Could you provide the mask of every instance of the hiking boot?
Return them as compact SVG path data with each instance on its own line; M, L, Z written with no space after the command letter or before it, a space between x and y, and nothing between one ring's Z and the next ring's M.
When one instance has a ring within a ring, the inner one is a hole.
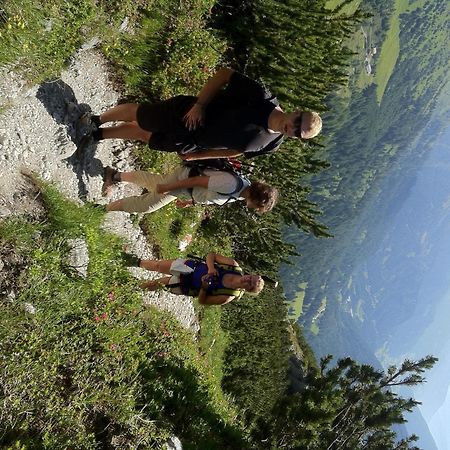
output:
M78 119L75 124L76 134L78 141L82 140L83 138L87 136L95 140L99 140L96 138L101 132L99 129L99 122L98 122L92 118L99 117L94 115L89 111L82 114Z
M105 167L103 176L102 195L103 197L109 196L112 192L113 186L119 182L114 179L114 176L119 172L111 167L107 166L108 167Z
M94 121L92 120L93 114L89 111L82 114L77 121L77 127L85 132L82 134L93 134L91 133L98 129L98 127Z
M133 254L122 252L121 256L124 263L127 267L140 267L140 265L141 259L137 256Z

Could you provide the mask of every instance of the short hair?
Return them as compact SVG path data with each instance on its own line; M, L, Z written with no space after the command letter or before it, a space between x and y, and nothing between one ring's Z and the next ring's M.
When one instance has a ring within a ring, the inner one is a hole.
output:
M249 198L255 203L257 212L263 213L271 211L275 205L278 199L279 195L278 189L272 186L265 183L256 181L251 184L249 188Z
M304 127L307 129L307 136L303 139L310 139L315 137L321 132L322 128L322 120L320 116L317 112L308 111L304 111L302 114L302 120L307 126Z
M252 277L256 277L256 281L254 285L251 289L246 290L246 293L256 296L257 295L263 290L264 286L264 281L262 277L258 275L252 275Z

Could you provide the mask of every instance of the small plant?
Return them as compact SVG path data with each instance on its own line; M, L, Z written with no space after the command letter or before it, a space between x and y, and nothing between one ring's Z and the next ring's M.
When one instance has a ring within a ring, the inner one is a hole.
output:
M202 2L189 1L178 4L161 2L158 8L144 9L143 15L136 27L136 33L132 35L124 35L118 40L104 47L104 52L116 66L125 84L128 96L133 98L153 100L165 99L174 95L190 93L194 96L221 63L226 44L216 37L205 25L214 2L209 0Z

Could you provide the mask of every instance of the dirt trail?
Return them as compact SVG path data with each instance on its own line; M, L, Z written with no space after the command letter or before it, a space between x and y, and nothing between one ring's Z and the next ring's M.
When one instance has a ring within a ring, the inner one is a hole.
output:
M110 165L121 170L133 169L130 154L132 144L117 140L103 141L96 146L92 144L87 146L83 152L77 151L77 146L82 130L77 130L73 123L80 113L90 109L95 112L101 112L117 103L119 96L109 76L109 69L101 54L93 48L77 52L70 65L61 75L59 79L36 86L30 86L15 73L7 68L0 69L0 218L15 214L27 213L33 206L24 193L24 182L19 170L23 167L33 171L45 180L52 181L65 196L79 203L86 201L107 202L101 196L103 166ZM198 331L198 323L191 300L187 297L170 295L166 292L150 292L142 294L145 302L171 311L185 327ZM108 213L104 226L119 235L125 237L129 244L129 249L141 257L151 258L152 254L140 229L131 223L128 213ZM112 199L137 192L130 186L122 185L115 190ZM150 278L154 275L139 269L132 269L134 276Z

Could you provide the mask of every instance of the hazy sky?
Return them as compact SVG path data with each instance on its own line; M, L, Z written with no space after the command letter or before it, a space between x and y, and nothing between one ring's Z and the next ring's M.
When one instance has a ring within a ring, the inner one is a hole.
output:
M448 387L445 400L440 409L431 417L425 417L428 423L431 432L435 440L439 450L450 450L450 434L449 430L450 420L450 391ZM448 161L448 156L450 152L450 125L436 143L433 149L433 153L432 158L441 156L444 151ZM447 320L435 320L435 330L436 340L439 341L440 329L442 327L450 328L450 316L448 312L450 308L446 308L448 313L443 315ZM436 382L445 385L450 386L450 373L446 369L443 374L437 371L439 378L446 378L444 379L437 379ZM439 353L440 361L437 363L449 366L450 355L448 351ZM437 300L442 300L450 305L450 285L446 298ZM446 349L450 348L450 342L441 342L441 348ZM450 199L450 167L447 168L449 174L447 187ZM444 270L450 271L450 249L449 247L448 258L448 263Z
M450 412L450 387L445 400L445 402L442 406L428 422L429 427L439 449L440 450L450 450L450 434L449 430Z
M401 233L402 227L415 227L411 222L411 211L416 211L417 215L434 214L428 218L428 223L433 225L427 238L430 254L426 256L431 263L426 267L431 273L423 273L419 296L423 300L418 302L420 309L428 304L433 310L433 322L424 329L418 329L419 339L410 349L411 354L417 358L431 353L440 358L434 369L425 374L429 382L414 391L414 397L424 403L421 411L440 450L450 450L450 395L449 391L450 375L450 285L446 286L445 291L437 288L437 278L449 284L450 259L450 194L450 125L446 128L433 145L428 157L418 172L417 180L408 197L399 208L394 222L388 225L396 228L396 233ZM427 404L438 391L439 401L446 401L435 414L431 414ZM401 340L402 331L411 326L408 321L403 324L388 338L392 341ZM422 232L423 222L418 216L416 227ZM407 242L414 249L418 242ZM422 258L415 258L419 265ZM385 288L389 290L389 284Z

